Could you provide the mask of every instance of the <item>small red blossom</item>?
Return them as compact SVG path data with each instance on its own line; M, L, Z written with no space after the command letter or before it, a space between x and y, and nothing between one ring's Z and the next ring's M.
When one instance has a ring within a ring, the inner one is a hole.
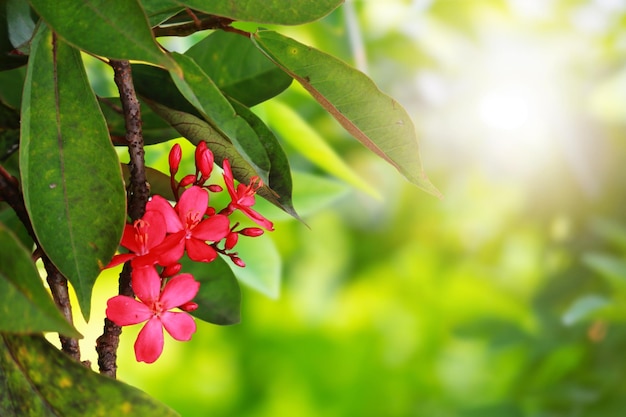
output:
M168 280L161 292L161 279L153 266L134 269L131 277L132 287L138 299L122 295L115 296L107 301L106 317L121 327L146 322L140 332L134 345L136 360L140 362L152 363L158 359L162 352L164 343L163 328L175 339L181 341L189 341L196 330L196 325L194 320L188 313L168 311L183 305L187 309L195 303L189 303L198 292L200 284L191 274L181 274Z
M273 231L273 223L251 208L255 203L255 194L258 189L263 186L262 181L257 177L252 178L249 185L239 184L235 188L232 170L228 159L223 159L223 174L225 182L231 201L228 206L223 212L223 214L229 214L238 209L259 225L269 231Z
M143 266L156 263L157 261L155 254L151 252L156 247L163 242L166 236L165 220L162 214L155 210L146 210L144 216L132 224L126 224L122 236L121 245L129 250L130 253L119 254L114 256L110 262L105 268L113 267L130 260L132 260L133 265L139 266Z
M190 259L200 262L211 262L218 256L214 248L209 245L206 241L217 242L227 236L230 230L230 221L226 216L218 214L206 218L204 217L208 204L209 196L206 190L198 186L193 186L183 192L174 209L167 200L159 196L154 196L150 202L163 214L168 235L160 248L159 254L161 262L169 263L177 262L186 250Z

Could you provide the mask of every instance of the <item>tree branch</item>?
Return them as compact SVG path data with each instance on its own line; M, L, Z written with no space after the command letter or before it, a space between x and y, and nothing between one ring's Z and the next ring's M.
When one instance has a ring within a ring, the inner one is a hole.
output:
M128 61L111 60L110 64L114 71L114 80L118 88L123 112L125 119L126 134L125 138L130 157L129 167L130 173L130 182L127 187L128 197L127 210L131 221L137 220L143 217L150 193L149 185L146 179L142 125L140 106L135 91L132 78L131 67ZM103 334L96 340L96 350L98 354L98 362L100 373L115 378L117 369L117 351L122 328L105 317ZM126 262L119 279L119 294L134 297L131 285L131 268L130 263Z
M12 176L0 165L0 195L5 202L11 206L37 246L47 273L47 280L55 303L69 323L73 323L73 318L71 305L69 296L67 279L56 267L42 249L37 240L24 203L23 197L19 189L18 181ZM69 337L59 334L62 351L69 355L75 360L80 362L80 349L77 339Z

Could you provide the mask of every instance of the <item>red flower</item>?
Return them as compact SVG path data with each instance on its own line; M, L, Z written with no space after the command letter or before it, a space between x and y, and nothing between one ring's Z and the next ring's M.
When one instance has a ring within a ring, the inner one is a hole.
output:
M229 161L225 158L223 161L223 175L228 192L231 198L231 202L223 212L230 215L237 208L259 225L270 231L273 231L273 223L251 208L255 203L255 194L258 189L264 185L258 177L252 177L249 185L239 184L235 190L234 179Z
M108 300L106 314L109 319L120 326L132 325L148 321L139 333L134 348L137 361L152 363L158 359L162 352L164 343L163 328L175 339L181 341L189 341L196 330L196 324L192 317L184 312L173 312L168 310L185 305L193 299L199 290L200 283L194 280L192 274L181 274L169 280L161 292L161 279L153 266L133 269L132 278L132 287L139 301L128 296L118 295Z
M151 203L163 214L167 233L171 233L159 248L159 260L162 265L167 265L178 261L186 250L190 259L200 262L212 262L217 256L217 252L206 241L217 242L227 236L230 230L230 222L228 217L219 214L203 218L207 211L209 196L206 190L197 186L193 186L183 192L175 208L173 208L167 200L159 196L153 196Z
M130 260L134 266L143 266L153 264L157 262L155 254L150 252L157 246L162 243L166 235L165 219L161 213L155 210L147 210L142 218L136 221L132 224L126 224L123 233L122 239L120 245L128 249L130 253L119 254L114 256L106 268L110 268Z

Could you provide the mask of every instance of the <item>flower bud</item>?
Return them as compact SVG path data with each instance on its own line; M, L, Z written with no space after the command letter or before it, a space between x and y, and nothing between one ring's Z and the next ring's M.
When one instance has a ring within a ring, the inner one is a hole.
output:
M231 250L237 244L238 240L238 234L234 232L230 232L226 237L225 244L225 249L227 250Z
M178 307L180 309L184 311L189 312L196 310L198 308L198 304L194 302L190 301Z
M219 192L223 191L223 187L217 184L212 184L208 186L207 189L212 192Z
M179 166L182 156L182 152L181 148L179 144L174 144L170 151L169 155L170 175L174 175L178 172Z
M261 236L264 232L261 228L251 227L247 228L244 228L237 233L243 234L242 235L250 237L256 237Z
M179 183L179 187L185 187L192 184L196 181L196 179L195 175L193 175L189 174L191 175L186 175Z
M174 276L175 275L182 269L182 264L178 263L175 263L164 268L161 274L161 276L165 278Z
M245 262L240 258L236 256L231 256L231 259L235 265L236 265L243 268L244 266L245 268Z
M214 157L212 152L206 147L206 142L202 141L196 147L195 155L196 167L201 173L203 179L207 179L210 177L213 167L214 161Z

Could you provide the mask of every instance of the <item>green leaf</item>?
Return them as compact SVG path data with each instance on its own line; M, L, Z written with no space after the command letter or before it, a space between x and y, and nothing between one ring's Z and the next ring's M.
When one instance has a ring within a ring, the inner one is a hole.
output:
M237 280L225 260L218 256L215 261L208 263L191 261L186 255L181 261L182 266L182 272L191 273L197 281L201 283L200 289L193 301L198 304L198 309L190 313L200 319L218 325L232 325L240 322L240 314L241 294Z
M252 36L253 42L279 66L302 85L344 128L369 149L391 164L411 182L429 193L439 196L439 192L430 182L423 171L420 158L417 138L414 126L409 116L402 106L390 97L381 92L367 76L338 59L272 31L260 31Z
M379 192L357 174L334 150L311 125L304 120L297 112L290 107L276 100L272 100L262 104L262 108L265 112L270 125L281 137L287 143L314 164L328 173L342 180L356 188L376 198L380 198Z
M172 55L183 71L183 77L179 77L176 73L172 72L171 77L181 93L212 126L231 141L239 153L254 169L265 183L269 182L268 176L270 165L270 161L264 147L253 130L246 121L237 114L230 103L215 84L190 57L176 53Z
M19 109L21 105L22 92L23 88L26 71L25 66L20 68L16 68L12 70L0 72L0 101L15 109Z
M339 6L345 0L291 0L287 2L283 0L240 0L236 1L218 0L185 0L179 2L195 10L236 20L268 24L291 25L297 25L321 19Z
M608 281L615 289L626 292L626 261L622 259L613 256L595 253L588 253L583 256L583 262L592 269L596 271Z
M125 191L118 159L110 140L104 119L88 82L79 52L55 37L43 25L33 41L22 105L20 160L21 177L25 203L39 242L52 261L73 285L84 316L88 320L93 285L102 267L108 263L118 247L126 217Z
M177 70L176 64L160 47L154 38L149 24L138 0L58 0L53 2L48 0L31 0L31 5L49 26L61 37L73 46L93 54L113 59L142 61L165 67L173 70Z
M250 107L276 96L286 89L292 83L292 78L278 68L245 37L237 34L223 31L216 31L191 47L185 54L193 59L219 87L225 94L247 106Z
M231 142L226 139L209 124L202 119L186 112L175 110L147 99L146 102L153 110L157 114L165 120L173 127L184 137L192 143L196 145L202 141L206 141L209 147L215 156L215 160L220 166L224 158L228 158L233 170L233 176L239 181L243 183L248 184L253 176L258 175L254 169L237 151ZM259 195L278 207L289 213L292 209L282 204L277 195L277 194L266 184L257 191Z
M5 0L0 3L0 71L8 70L22 66L27 63L28 57L14 52L18 45L13 45L10 36L11 27L13 23L9 21L9 9L11 1Z
M145 416L158 417L176 417L177 413L140 390L118 381L95 373L70 358L55 348L41 336L19 336L0 333L0 382L3 388L0 392L0 416L71 417Z
M586 295L576 300L572 304L562 316L562 320L565 325L573 325L592 316L597 312L610 304L610 301L605 297L597 295Z
M23 53L28 54L29 50L28 44L33 36L35 28L35 23L32 18L29 3L21 0L7 0L6 4L9 36L10 41L12 45Z
M176 0L139 0L149 21L151 28L163 22L169 18L175 15L180 11L184 9Z
M241 104L233 101L232 104L239 115L254 129L268 156L271 161L269 176L269 186L276 195L277 200L287 213L299 220L299 217L293 206L292 199L292 184L291 171L287 157L283 149L273 133L264 123L260 118L249 109Z
M282 262L280 256L272 239L265 234L257 237L241 237L236 245L235 249L241 259L245 262L246 266L242 268L233 264L231 267L239 281L273 299L279 298L282 273Z
M331 179L303 172L294 171L292 173L294 182L293 197L294 205L298 206L298 213L300 217L305 218L333 204L351 190L345 183ZM273 206L263 200L260 199L256 201L255 210L259 211L267 218L275 222L290 220L289 215Z
M5 226L0 223L0 282L0 332L29 333L47 331L58 332L71 337L82 337L62 315L45 289L36 267L31 258L31 254Z

